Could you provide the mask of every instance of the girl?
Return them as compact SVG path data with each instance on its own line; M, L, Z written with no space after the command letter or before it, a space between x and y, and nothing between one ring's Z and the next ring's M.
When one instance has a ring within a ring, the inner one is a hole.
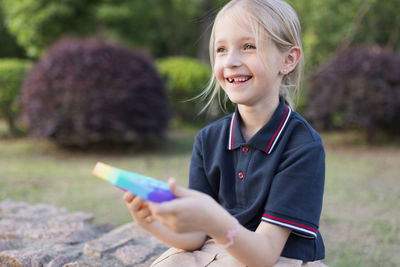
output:
M217 82L211 93L213 97L217 95L221 87L232 102L236 104L236 112L213 123L201 130L195 139L190 169L189 189L178 187L174 180L170 180L170 190L178 199L160 204L148 203L128 193L124 195L129 211L138 225L173 248L169 249L154 262L154 266L324 266L319 260L324 258L324 246L318 227L322 204L324 181L325 155L320 137L301 116L292 110L290 92L298 88L301 76L303 61L299 22L295 11L286 3L280 0L235 0L230 2L217 14L213 28L210 43L210 55L213 71L213 80Z

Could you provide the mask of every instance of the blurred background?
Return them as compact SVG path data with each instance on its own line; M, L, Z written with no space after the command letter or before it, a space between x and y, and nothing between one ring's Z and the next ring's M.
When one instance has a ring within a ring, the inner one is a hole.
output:
M94 213L97 224L112 223L116 226L131 221L123 201L121 192L91 175L91 171L97 161L102 161L117 167L148 175L163 180L175 176L183 187L187 185L193 138L200 128L225 114L215 103L207 113L197 115L204 105L204 100L186 101L196 96L207 86L210 76L208 45L210 30L215 14L228 0L101 0L97 1L83 0L0 0L0 201L8 199L33 203L44 203ZM324 207L320 227L326 243L326 263L330 266L400 266L400 211L399 207L400 133L400 0L323 0L288 1L297 11L302 25L304 50L306 62L305 77L296 109L320 132L326 149L327 167ZM227 104L228 113L233 107Z

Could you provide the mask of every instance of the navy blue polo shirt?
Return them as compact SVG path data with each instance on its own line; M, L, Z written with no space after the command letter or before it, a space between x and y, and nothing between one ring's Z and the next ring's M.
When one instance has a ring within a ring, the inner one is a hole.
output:
M255 231L258 225L263 221L291 229L291 233L281 255L285 257L309 261L324 259L324 244L318 228L322 206L325 174L325 153L319 134L297 113L287 106L281 98L279 105L271 118L247 143L242 136L240 128L241 120L238 109L232 114L212 123L200 131L195 138L190 168L189 188L195 189L211 196L231 214L238 219L243 226L250 230Z

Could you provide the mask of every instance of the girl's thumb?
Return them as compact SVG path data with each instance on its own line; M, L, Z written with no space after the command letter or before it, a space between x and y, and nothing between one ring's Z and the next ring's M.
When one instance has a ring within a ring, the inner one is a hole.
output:
M168 181L168 182L170 189L171 193L175 196L179 198L184 197L192 196L193 194L192 190L187 189L177 185L176 182L177 181L173 178L170 178Z

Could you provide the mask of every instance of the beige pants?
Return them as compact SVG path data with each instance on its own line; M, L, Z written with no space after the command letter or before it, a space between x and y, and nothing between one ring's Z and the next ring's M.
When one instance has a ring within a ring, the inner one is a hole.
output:
M208 239L201 249L193 252L188 252L180 249L172 248L169 249L153 262L151 266L158 267L180 267L178 266L187 267L220 267L224 266L235 267L245 267L222 248L216 245L213 239ZM320 261L308 262L304 262L300 260L286 258L281 256L278 261L273 267L325 267L327 266Z

